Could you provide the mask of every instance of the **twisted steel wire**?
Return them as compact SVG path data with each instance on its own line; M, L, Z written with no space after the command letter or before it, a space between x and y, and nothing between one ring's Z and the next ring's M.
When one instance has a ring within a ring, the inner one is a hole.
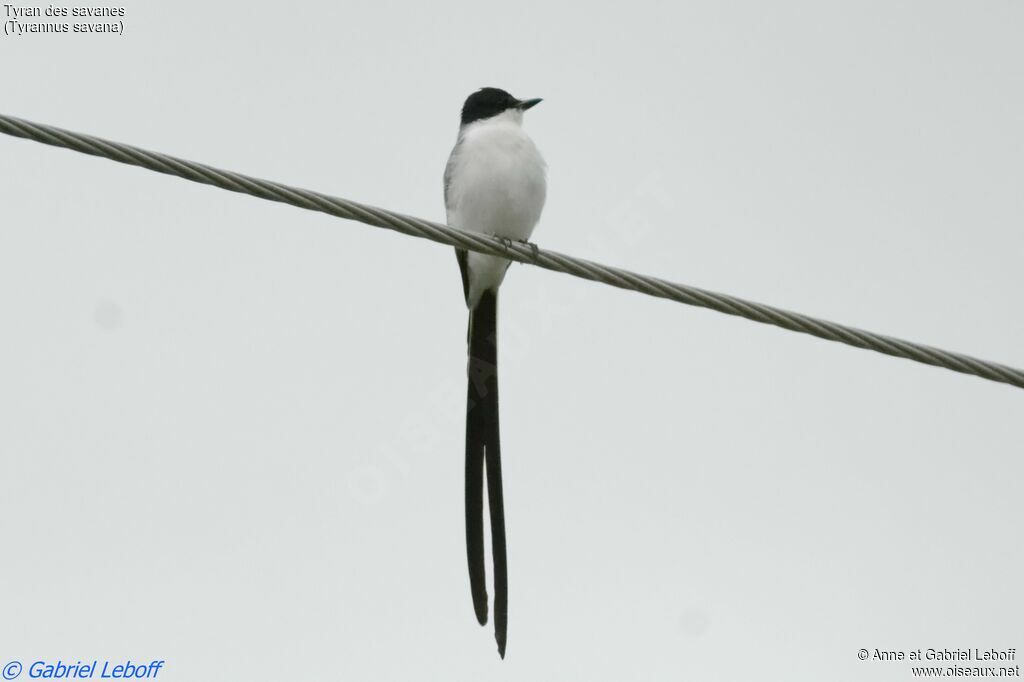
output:
M542 249L532 244L509 241L459 229L336 197L240 174L102 139L0 114L0 131L6 134L101 157L229 190L300 207L434 241L454 247L497 256L625 289L705 308L833 341L1024 388L1024 371L973 357L874 333L727 295L651 277Z

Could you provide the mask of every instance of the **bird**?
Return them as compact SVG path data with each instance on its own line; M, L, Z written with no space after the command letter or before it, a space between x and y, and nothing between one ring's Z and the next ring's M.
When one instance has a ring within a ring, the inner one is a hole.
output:
M456 257L460 268L464 297L469 313L467 336L468 355L465 460L465 513L467 556L472 598L477 622L485 626L489 617L486 581L483 496L485 480L490 517L494 594L494 630L499 656L505 658L507 638L507 560L499 430L497 351L497 311L498 289L511 262L507 259L456 248ZM500 88L484 87L470 94L463 104L457 139L446 166L444 176L444 195L448 226L510 240L527 242L540 218L547 195L546 164L536 145L523 129L523 113L541 102L541 98L520 100Z

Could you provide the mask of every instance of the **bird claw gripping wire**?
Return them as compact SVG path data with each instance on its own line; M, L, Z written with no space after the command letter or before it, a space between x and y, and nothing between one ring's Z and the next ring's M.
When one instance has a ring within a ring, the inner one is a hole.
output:
M531 263L536 264L539 257L539 247L535 244L527 240L514 240L505 237L495 236L496 239L500 241L506 253L509 253L515 243L521 244L529 247L531 254Z
M517 240L521 243L529 247L531 251L531 263L536 264L539 257L539 247L534 243L527 240Z

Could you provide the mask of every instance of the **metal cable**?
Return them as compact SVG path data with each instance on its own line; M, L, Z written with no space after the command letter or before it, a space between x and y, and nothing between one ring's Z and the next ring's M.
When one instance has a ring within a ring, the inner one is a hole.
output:
M1024 371L960 354L854 328L726 295L663 280L541 249L532 244L506 241L339 198L227 171L118 143L0 114L0 132L101 157L229 190L394 230L404 234L428 239L462 249L498 256L625 289L705 308L833 341L1024 388Z

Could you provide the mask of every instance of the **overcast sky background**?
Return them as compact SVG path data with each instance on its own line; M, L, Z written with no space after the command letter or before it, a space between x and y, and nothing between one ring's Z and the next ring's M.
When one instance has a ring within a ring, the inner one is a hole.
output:
M1023 648L1024 391L524 266L512 266L501 296L502 416L510 566L509 657L499 661L490 629L475 625L466 572L462 501L465 317L457 265L450 248L22 140L0 136L0 535L0 660L167 659L161 679L909 680L910 663L859 662L857 649ZM0 37L2 112L442 221L441 177L465 95L486 84L545 100L525 121L550 166L548 204L534 239L544 247L1021 367L1024 363L1024 190L1024 4L1017 2L553 2L205 3L127 3L124 36Z

